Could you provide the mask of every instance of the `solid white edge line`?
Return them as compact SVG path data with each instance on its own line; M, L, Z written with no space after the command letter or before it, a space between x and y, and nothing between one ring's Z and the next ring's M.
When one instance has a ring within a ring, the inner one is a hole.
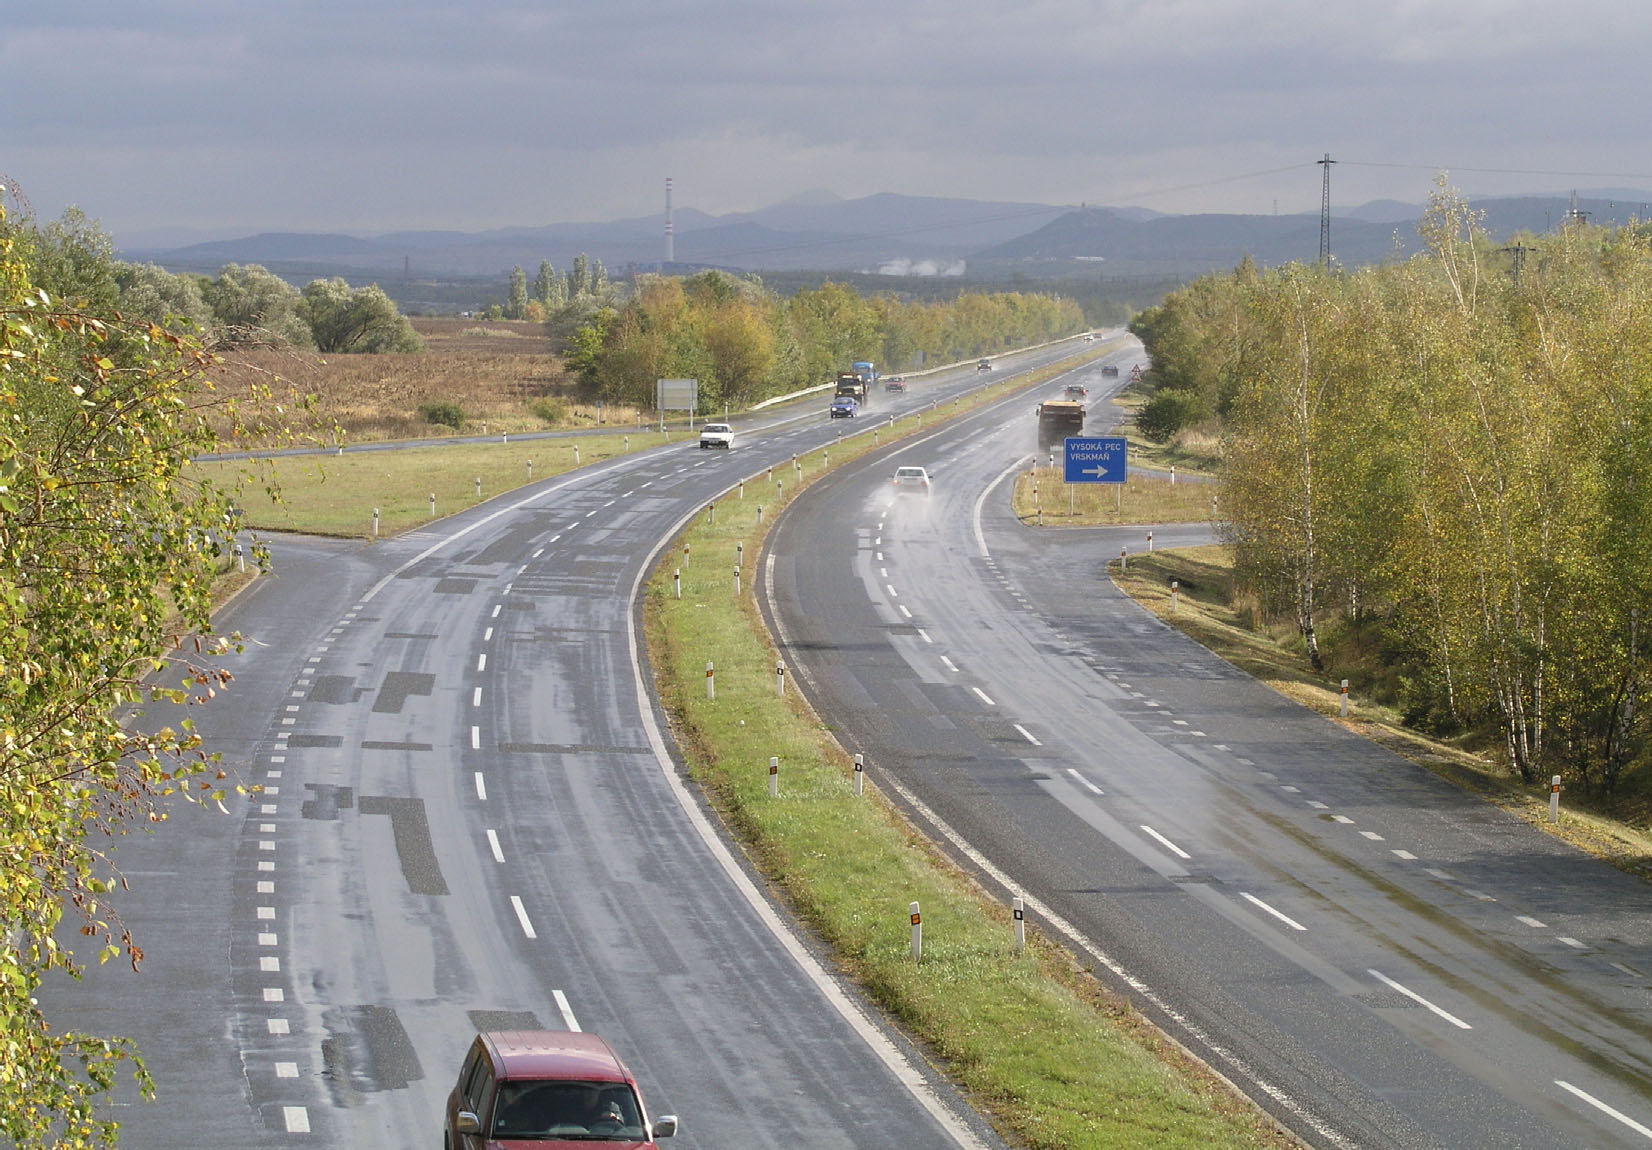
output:
M1424 997L1374 969L1368 968L1368 973L1391 988L1421 1005L1443 1019L1464 1030L1472 1029L1471 1025L1428 1000Z
M489 827L485 832L492 855L498 863L502 864L506 861L502 849L496 830Z
M991 481L984 489L974 505L972 513L972 530L982 556L990 558L990 553L985 540L982 524L982 513L985 501L994 489L1006 478L1018 472L1028 457L1021 457ZM1036 461L1036 456L1031 457Z
M660 553L700 511L696 507L670 528L640 566L632 586L627 617L627 633L635 689L642 715L644 731L661 772L689 821L727 877L798 968L914 1098L959 1145L970 1150L986 1150L986 1146L941 1097L927 1079L847 993L815 955L795 935L741 867L676 770L654 712L653 701L644 681L636 623L636 607L642 584ZM773 552L765 554L767 591L772 594Z
M1333 1146L1351 1148L1356 1144L1312 1113L1286 1091L1266 1079L1237 1053L1219 1044L1193 1020L1179 1012L1147 984L1097 946L1074 925L1036 897L1020 891L1024 906L1119 980L1245 1081L1302 1121ZM894 777L880 773L878 785L893 792L971 863L1007 891L1018 891L1017 884ZM1236 1093L1246 1093L1235 1084ZM1209 1059L1198 1059L1209 1067ZM1212 1065L1212 1073L1223 1074ZM1167 1033L1169 1041L1177 1040Z
M1020 724L1012 724L1017 731L1033 746L1042 746L1043 744L1023 726Z
M1139 824L1141 829L1180 858L1188 861L1192 856L1162 834L1146 824Z
M581 1028L565 994L561 989L553 989L553 997L567 1029L574 1032L580 1032Z
M1556 1079L1555 1084L1647 1138L1652 1139L1652 1129L1636 1121L1618 1110L1568 1082Z
M512 895L510 901L523 931L527 938L531 940L538 937L526 911L525 906L520 896Z
M1300 931L1306 931L1306 927L1255 896L1245 892L1240 892L1243 898L1293 929Z

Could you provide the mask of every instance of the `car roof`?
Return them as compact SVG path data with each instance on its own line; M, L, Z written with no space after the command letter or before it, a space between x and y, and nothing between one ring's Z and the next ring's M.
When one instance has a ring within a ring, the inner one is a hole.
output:
M721 423L710 423L702 425L702 431L726 431L731 430L730 425Z
M630 1082L630 1073L611 1046L600 1036L586 1032L524 1030L485 1033L480 1037L489 1047L503 1079L570 1079L596 1081Z

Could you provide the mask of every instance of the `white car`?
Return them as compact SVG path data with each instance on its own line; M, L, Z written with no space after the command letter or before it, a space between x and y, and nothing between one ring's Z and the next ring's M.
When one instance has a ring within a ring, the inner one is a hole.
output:
M708 423L702 427L699 443L700 449L717 448L731 449L733 443L734 435L732 427L725 423Z
M897 494L904 493L919 493L927 496L931 489L931 479L926 469L920 466L903 465L898 467L892 480L892 484Z

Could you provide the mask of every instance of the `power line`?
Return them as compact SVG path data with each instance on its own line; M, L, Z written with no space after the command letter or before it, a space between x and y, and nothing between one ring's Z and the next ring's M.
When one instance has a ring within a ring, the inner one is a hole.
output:
M1504 168L1459 167L1451 165L1436 165L1378 161L1343 160L1338 162L1351 166L1432 171L1462 172L1478 174L1496 174L1614 179L1652 180L1652 174L1640 173L1605 172Z

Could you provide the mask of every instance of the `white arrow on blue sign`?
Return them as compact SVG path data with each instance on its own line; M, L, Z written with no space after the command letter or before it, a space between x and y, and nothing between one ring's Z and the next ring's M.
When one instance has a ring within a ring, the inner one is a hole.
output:
M1069 483L1111 483L1124 484L1127 480L1127 440L1122 437L1069 437L1064 440L1065 481Z

